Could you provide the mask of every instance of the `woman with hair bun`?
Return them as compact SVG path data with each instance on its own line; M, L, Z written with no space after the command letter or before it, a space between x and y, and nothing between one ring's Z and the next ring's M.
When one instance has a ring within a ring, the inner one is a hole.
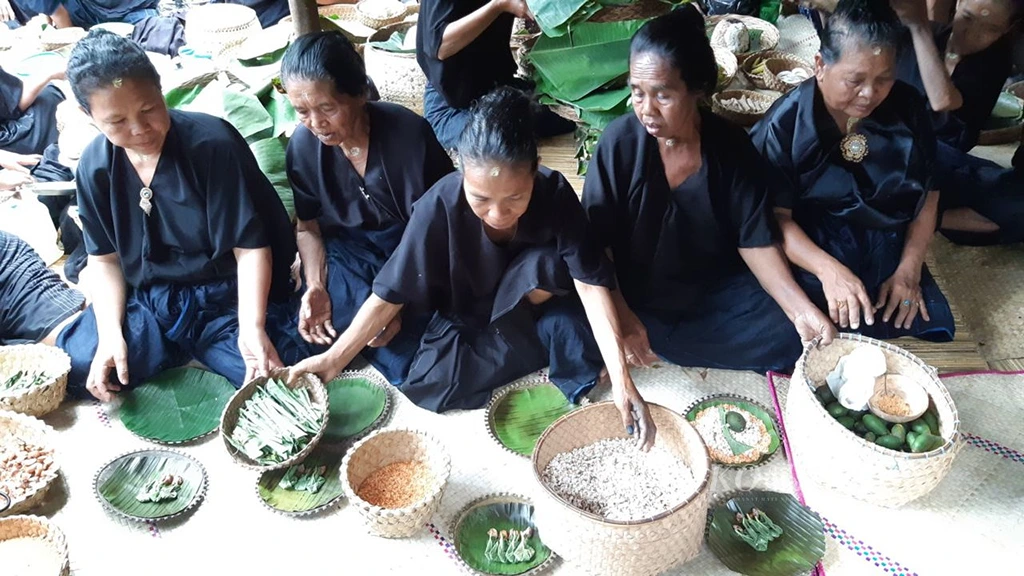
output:
M753 142L771 166L776 215L781 228L785 253L798 270L798 281L817 304L841 326L881 340L909 335L940 342L953 339L954 324L949 305L923 261L936 228L940 183L932 181L936 168L936 139L924 100L912 87L896 80L896 64L904 31L888 0L841 0L822 33L821 49L815 60L815 76L779 100L752 131Z
M57 344L67 352L73 361L68 388L74 396L88 392L105 402L124 387L135 385L163 370L196 359L237 385L284 362L292 363L307 355L306 345L289 329L295 314L286 304L293 292L289 269L296 252L294 235L285 208L240 134L226 121L205 114L167 110L157 72L139 44L106 31L94 30L73 49L66 72L76 99L102 133L84 151L77 169L79 209L89 261L92 304L58 336Z
M367 101L367 78L363 61L348 38L336 31L300 36L286 51L280 72L288 97L302 122L290 140L287 153L288 176L293 190L297 217L297 243L303 266L305 288L299 314L299 332L309 343L328 346L337 335L334 327L347 326L370 293L373 280L397 246L411 214L413 203L442 177L454 170L451 160L440 145L427 121L413 112L395 104ZM402 331L400 314L363 354L396 387L403 381L427 319L408 318Z
M325 379L332 378L405 307L433 313L401 391L420 406L435 411L483 407L494 389L550 365L550 378L574 403L603 376L609 380L627 432L637 434L640 445L651 446L655 434L648 410L630 378L619 338L620 331L609 289L616 285L610 263L592 239L585 214L574 192L562 175L540 166L533 128L533 104L524 93L510 88L498 88L477 102L459 145L461 172L444 177L416 203L401 243L373 282L373 293L329 351L296 365L291 376L310 371ZM578 293L589 324L579 311Z
M700 13L688 6L646 23L632 39L629 77L634 113L619 118L605 130L591 161L582 200L597 235L614 259L620 289L613 294L627 345L627 361L647 366L659 356L679 365L764 371L788 369L801 353L801 340L831 339L836 329L798 287L778 246L760 159L743 130L697 105L717 83L717 68Z

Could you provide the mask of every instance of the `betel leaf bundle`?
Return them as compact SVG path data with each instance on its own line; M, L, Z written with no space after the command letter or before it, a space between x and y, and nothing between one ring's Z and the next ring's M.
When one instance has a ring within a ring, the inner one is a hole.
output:
M252 397L243 404L239 411L238 420L228 439L234 447L253 460L262 464L274 464L283 462L303 450L319 430L323 415L321 410L314 406L308 391L302 388L290 389L278 380L269 379L264 385L256 388Z

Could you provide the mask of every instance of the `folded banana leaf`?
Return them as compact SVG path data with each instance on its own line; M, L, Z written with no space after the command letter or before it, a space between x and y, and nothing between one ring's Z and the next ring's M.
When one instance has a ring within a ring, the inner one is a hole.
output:
M537 23L545 34L552 36L559 36L564 34L566 25L586 4L594 4L593 0L527 0L527 4Z
M273 137L253 143L250 147L261 170L267 177L276 190L290 217L294 217L294 195L287 176L286 165L286 157L287 139L283 137Z
M644 20L604 23L581 23L570 32L560 37L541 36L531 51L529 58L535 69L538 84L544 84L548 95L566 102L574 102L615 80L624 77L628 72L629 47L632 36L644 24Z

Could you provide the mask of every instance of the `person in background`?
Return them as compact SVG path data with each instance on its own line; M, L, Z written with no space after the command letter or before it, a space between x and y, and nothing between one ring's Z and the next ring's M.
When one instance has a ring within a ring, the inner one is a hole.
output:
M610 290L616 284L610 263L594 242L577 196L562 175L539 165L530 98L518 90L502 86L479 100L458 146L461 172L446 175L416 203L401 243L375 279L372 294L330 349L293 367L291 377L308 371L330 380L405 307L434 312L401 390L413 402L432 411L479 408L488 401L494 389L550 365L550 379L575 403L601 378L603 366L628 433L638 433L641 445L653 444L654 426L647 408L630 377L622 349L621 334ZM578 313L577 293L589 323Z
M471 104L499 85L527 88L524 81L514 78L517 68L510 46L510 41L514 19L531 17L525 0L433 0L421 4L418 19L416 43L417 60L428 81L424 97L424 116L429 121L442 145L447 149L455 148L464 129L469 122ZM541 137L572 132L576 128L574 124L557 116L545 108L537 118L536 133Z
M905 50L899 62L897 78L916 88L927 99L934 131L937 138L937 179L942 193L940 229L951 239L964 243L1010 243L1024 240L1024 174L967 154L975 145L1012 70L1013 33L1024 14L1024 0L960 0L951 26L929 23L924 0L893 0L892 5L911 33L913 50Z
M85 304L85 299L81 292L70 287L54 272L48 268L40 256L25 241L14 235L0 230L0 345L4 346L25 343L40 343L54 345L61 330L79 315ZM8 189L10 183L0 174L0 190Z
M302 123L290 140L287 153L288 176L295 195L298 247L303 267L305 289L299 314L299 333L310 343L327 347L337 335L334 327L347 327L370 294L374 278L395 250L410 219L413 203L441 178L455 169L424 118L396 104L367 101L367 79L363 61L350 41L338 31L309 34L295 40L282 59L281 74L286 92ZM406 377L428 317L403 321L398 314L389 333L398 335L388 344L381 338L362 354L393 384L399 386Z
M629 80L634 113L619 118L605 129L588 169L582 200L595 234L614 259L619 289L612 293L626 344L627 360L636 365L647 365L661 357L679 365L766 371L790 369L802 351L801 340L831 342L836 328L796 283L777 242L777 232L762 174L761 160L743 129L699 107L702 97L713 90L718 78L714 55L704 33L704 18L690 6L649 21L631 41Z
M937 226L939 195L934 179L936 142L930 118L921 98L912 87L895 80L896 65L904 30L887 0L841 0L822 33L821 51L815 58L815 76L778 100L752 131L753 142L770 166L768 174L786 255L797 268L797 279L809 296L844 329L858 330L865 335L882 339L911 336L938 341L952 340L955 328L949 305L923 261Z
M288 0L212 0L213 3L226 3L243 5L252 8L257 14L261 27L268 28L275 25L282 19L290 15L290 9Z
M296 254L294 234L281 199L262 172L242 136L223 119L193 112L167 111L156 69L139 46L128 39L96 29L73 48L67 74L76 99L103 133L86 148L77 167L78 202L88 259L91 305L61 332L56 342L72 359L68 393L108 401L123 387L135 385L163 370L196 359L238 386L252 377L307 356L308 348L293 328L295 310L289 303L294 290L289 271Z
M20 77L0 68L0 149L19 154L41 155L50 144L56 143L59 135L57 128L56 115L57 106L65 99L64 94L51 82L65 77L65 63L62 59L56 64L47 64L45 68L29 72L27 76Z
M116 22L134 24L146 18L159 16L159 0L17 0L27 12L49 15L54 26L58 28L75 27L90 28L97 24Z

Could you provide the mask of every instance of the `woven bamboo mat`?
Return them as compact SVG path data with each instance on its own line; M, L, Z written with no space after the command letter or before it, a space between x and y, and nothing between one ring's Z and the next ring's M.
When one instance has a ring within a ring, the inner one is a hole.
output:
M876 554L899 574L944 575L1005 573L1015 552L1020 553L1024 509L1024 431L1019 424L1024 412L1024 374L980 374L944 377L944 381L958 408L967 443L958 456L949 474L932 493L898 510L880 508L841 497L819 487L808 479L807 472L814 462L796 462L803 490L810 506L865 540ZM775 380L783 405L790 381L776 376Z
M933 242L931 253L932 264L948 297L966 317L966 325L977 339L982 356L990 362L1024 357L1024 289L1024 245L980 247L958 246L938 236Z

